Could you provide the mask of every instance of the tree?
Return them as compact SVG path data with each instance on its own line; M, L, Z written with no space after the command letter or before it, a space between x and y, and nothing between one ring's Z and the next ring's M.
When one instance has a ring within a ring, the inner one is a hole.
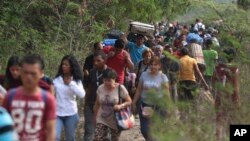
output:
M149 23L160 20L164 14L168 13L168 16L175 12L173 11L174 7L183 4L181 2L176 5L173 5L173 1L169 2L165 0L158 1L156 0L129 0L125 1L115 0L70 0L50 0L46 1L42 0L24 0L20 1L14 0L10 1L4 0L0 2L0 45L1 49L0 52L1 56L0 57L2 64L5 64L8 57L14 54L23 55L27 53L38 53L45 57L48 68L50 74L55 70L51 71L63 55L69 53L76 54L81 62L84 59L93 42L102 40L106 32L112 28L116 28L127 31L129 20L139 21ZM165 11L169 9L173 9L171 13Z

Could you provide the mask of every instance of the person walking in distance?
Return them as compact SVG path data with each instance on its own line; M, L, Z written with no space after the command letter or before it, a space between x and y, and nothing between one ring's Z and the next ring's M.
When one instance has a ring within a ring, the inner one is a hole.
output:
M126 66L130 69L128 70L133 70L134 66L130 58L130 56L127 51L124 50L125 44L123 40L119 39L117 40L116 41L114 47L110 47L110 48L107 47L104 49L103 50L107 55L108 53L107 66L115 70L118 76L117 78L117 82L121 84L125 83L124 82L125 74L124 70Z
M136 86L138 85L141 74L147 70L149 66L150 61L151 59L154 55L151 49L147 48L149 49L146 49L142 54L143 58L144 59L139 62L136 76Z
M99 51L103 49L103 44L102 46L101 42L96 42L96 44L95 42L92 50L92 54L88 56L87 57L85 60L83 69L84 75L84 80L87 80L87 78L89 75L90 70L93 69L93 65L94 55L97 51ZM86 83L88 82L83 82Z
M225 50L224 51L224 56L225 54L224 60L218 62L218 63L215 68L212 79L212 84L215 91L215 98L216 120L216 137L217 141L222 141L226 139L226 136L229 131L226 131L229 129L229 125L233 123L236 119L237 115L237 111L239 110L240 104L240 76L239 69L237 65L233 63L234 58L236 57L236 53L234 49L230 48L229 48Z
M198 89L196 79L197 79L196 76L198 76L204 85L206 90L209 90L209 87L203 77L198 67L197 61L189 56L189 52L188 48L185 48L185 47L180 50L181 55L180 62L179 84L179 87L178 100L182 102L188 102L188 104L190 104L194 106L196 106L195 104L196 90ZM184 107L180 109L181 115L181 119L187 119L188 116L186 112L187 109L183 109Z
M136 43L131 42L130 43L127 39L128 32L124 34L121 38L125 43L125 49L128 50L129 54L130 54L131 58L132 61L135 66L136 70L137 69L138 63L143 59L142 54L147 48L144 44L145 40L145 37L143 35L139 34L137 34L136 39Z
M206 67L204 74L204 77L206 81L210 88L212 88L212 82L211 84L213 74L214 72L215 66L218 58L218 54L217 51L216 51L212 49L211 48L213 44L212 40L208 40L205 42L206 50L203 50L204 57L205 61Z
M198 67L201 73L202 73L202 75L205 70L205 66L206 68L205 64L204 57L202 49L202 46L198 44L197 40L195 39L191 39L190 50L190 56L194 58L196 61L198 65Z
M162 72L169 78L170 92L172 100L175 102L177 101L177 97L178 95L177 91L178 75L180 69L180 65L176 58L170 54L170 52L168 53L164 53L164 57L161 58Z
M96 101L97 93L97 88L101 85L103 84L103 76L104 72L110 71L111 69L107 67L106 62L107 58L106 54L102 51L99 51L92 55L94 55L94 63L93 61L94 68L91 70L90 71L86 81L86 88L87 88L85 100L84 113L84 132L84 141L93 141L95 128L94 125L94 106Z

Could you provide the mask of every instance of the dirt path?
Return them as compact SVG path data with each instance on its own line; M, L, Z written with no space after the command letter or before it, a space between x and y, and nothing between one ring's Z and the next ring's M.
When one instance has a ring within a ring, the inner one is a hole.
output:
M134 127L132 129L125 131L122 132L120 139L120 141L145 141L145 140L142 136L140 132L140 126L139 119L136 119L136 123ZM83 141L84 129L83 127L84 123L83 109L83 102L82 104L79 100L78 103L78 105L80 117L80 121L78 125L78 127L76 131L76 140L79 141ZM199 108L199 109L203 116L209 116L207 115L211 113L207 112L212 110L206 109L207 108L204 104L198 104L200 105L204 105ZM205 101L203 100L205 99L201 99L198 101L202 102L202 100ZM60 140L63 141L64 141L64 139ZM208 107L212 108L210 106ZM201 92L203 92L202 90ZM212 104L208 104L210 105Z
M139 119L136 119L136 123L134 127L132 127L134 128L126 131L123 131L121 137L120 136L120 141L145 141L140 132L140 128Z
M122 132L120 139L120 141L145 141L140 132L140 125L139 120L137 117L135 125L132 129L125 131ZM76 131L76 141L83 141L84 129L84 118L83 111L84 103L82 103L82 102L78 100L78 106L80 118L80 120L78 124L78 127ZM64 133L62 133L62 140L60 141L65 141L64 137Z
M125 131L122 132L120 139L120 141L145 141L140 132L140 126L139 119L136 119L136 123L134 127L132 129ZM77 141L83 141L84 128L83 127L84 122L84 118L82 115L78 126L78 127L76 135ZM63 141L64 141L64 139L60 140Z

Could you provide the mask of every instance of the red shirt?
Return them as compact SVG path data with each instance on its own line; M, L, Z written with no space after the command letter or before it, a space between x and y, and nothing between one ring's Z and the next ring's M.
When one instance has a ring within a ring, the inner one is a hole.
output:
M47 91L51 91L50 85L49 84L42 80L40 80L38 86L39 84L39 87Z
M9 92L4 100L3 105L8 111L11 115L15 124L15 128L18 133L20 140L21 141L45 141L46 139L46 122L50 120L55 120L56 118L56 104L55 99L50 93L46 91L46 99L43 99L41 92L41 91L38 93L32 96L28 96L24 94L22 89L20 87L16 89L16 92L11 101Z
M107 66L115 70L118 76L117 81L118 83L123 84L124 82L125 73L124 72L125 67L127 64L125 57L126 55L128 56L130 55L126 52L128 51L123 50L118 54L114 55L114 56L107 59ZM114 48L110 47L105 47L103 51L106 53L109 53L110 51L114 51Z

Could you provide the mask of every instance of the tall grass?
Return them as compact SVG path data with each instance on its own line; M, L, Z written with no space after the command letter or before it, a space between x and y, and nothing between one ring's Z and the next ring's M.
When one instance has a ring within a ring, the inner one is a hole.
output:
M178 103L171 106L173 107L168 107L169 114L167 119L164 121L156 117L153 119L152 130L151 130L154 137L159 141L216 141L216 110L214 105L205 101L201 99L197 98L195 102L195 106L191 106L190 103ZM227 120L231 120L231 124L250 124L250 97L249 93L250 89L250 66L247 64L239 64L240 74L240 108L236 111L231 111L229 110L225 113L233 116ZM186 110L188 114L188 118L184 120L179 119L178 114L176 114L176 110L181 108ZM225 141L229 141L229 126L226 128ZM232 103L227 103L230 101L226 101L224 105L229 107L233 105Z

